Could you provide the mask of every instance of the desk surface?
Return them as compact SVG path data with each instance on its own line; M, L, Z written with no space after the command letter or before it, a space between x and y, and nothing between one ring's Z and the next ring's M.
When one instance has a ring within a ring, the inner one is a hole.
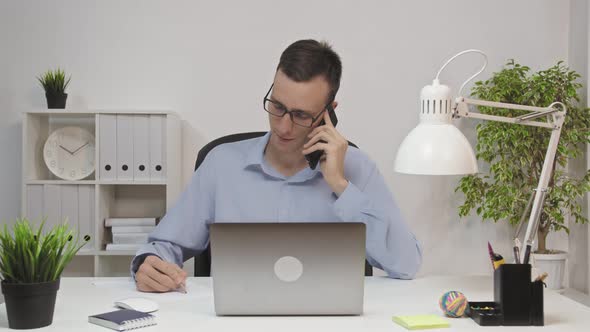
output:
M364 330L377 331L407 331L391 321L391 315L426 314L435 314L442 315L438 305L438 299L447 290L457 290L463 292L470 301L492 300L492 277L474 277L429 277L409 281L388 279L383 277L366 277L364 312L362 316L326 317L216 317L213 306L212 285L210 278L189 278L187 282L188 294L175 293L155 294L137 292L132 281L127 278L63 278L58 294L53 324L38 331L109 331L109 329L88 323L88 316L113 310L113 302L118 299L131 296L144 296L159 302L160 310L155 313L158 325L141 329L137 331L257 331L360 331ZM586 331L590 323L590 308L582 305L555 292L545 289L545 325L542 331ZM523 327L480 327L469 318L449 319L451 330L467 330L482 329L486 331L504 331ZM8 326L4 304L0 308L0 330L8 330ZM539 331L539 327L527 327Z

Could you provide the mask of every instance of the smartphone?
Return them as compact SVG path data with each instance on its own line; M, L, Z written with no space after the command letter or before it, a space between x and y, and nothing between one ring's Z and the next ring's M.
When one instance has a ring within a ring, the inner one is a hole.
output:
M320 159L324 152L323 150L318 150L306 155L305 156L305 157L308 162L309 166L311 169L315 169L319 163ZM335 111L330 104L328 107L328 113L332 123L334 127L337 125L338 121ZM322 119L318 126L325 125L325 120ZM319 141L325 143L325 141L321 140Z

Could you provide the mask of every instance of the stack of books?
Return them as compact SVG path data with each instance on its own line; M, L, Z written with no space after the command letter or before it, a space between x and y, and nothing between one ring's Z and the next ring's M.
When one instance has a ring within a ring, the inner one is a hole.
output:
M112 234L112 243L108 243L105 249L111 251L116 250L137 250L144 244L148 242L148 236L155 228L159 219L154 217L152 218L105 218L105 228L111 228Z

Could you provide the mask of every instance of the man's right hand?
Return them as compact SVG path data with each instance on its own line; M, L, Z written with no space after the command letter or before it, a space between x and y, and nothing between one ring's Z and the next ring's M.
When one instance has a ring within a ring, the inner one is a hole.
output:
M154 255L149 255L143 262L138 269L135 276L137 289L144 292L167 292L176 290L185 285L187 274L185 271L175 264L166 262Z

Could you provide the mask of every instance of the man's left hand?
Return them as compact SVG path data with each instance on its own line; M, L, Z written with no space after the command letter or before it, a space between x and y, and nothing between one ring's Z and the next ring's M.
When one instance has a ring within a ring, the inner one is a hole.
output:
M324 178L335 194L339 196L348 186L348 182L344 176L344 160L348 146L348 141L336 130L331 121L328 112L324 112L324 117L325 125L316 127L307 137L311 139L303 146L303 155L319 150L325 151L320 160L320 167Z

